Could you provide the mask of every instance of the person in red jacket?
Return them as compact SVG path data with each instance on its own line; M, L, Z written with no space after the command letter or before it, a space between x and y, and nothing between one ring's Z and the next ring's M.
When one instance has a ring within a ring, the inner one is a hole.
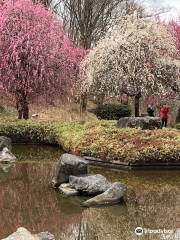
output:
M160 111L160 115L162 123L162 127L165 127L163 126L167 127L168 118L169 110L168 105L166 104L164 104L161 109Z

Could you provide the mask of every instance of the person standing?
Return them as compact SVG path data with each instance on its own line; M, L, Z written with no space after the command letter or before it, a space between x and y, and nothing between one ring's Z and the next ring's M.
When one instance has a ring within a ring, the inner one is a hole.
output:
M169 110L168 105L165 103L162 107L160 111L160 115L162 123L162 127L165 127L163 126L167 127L168 118Z

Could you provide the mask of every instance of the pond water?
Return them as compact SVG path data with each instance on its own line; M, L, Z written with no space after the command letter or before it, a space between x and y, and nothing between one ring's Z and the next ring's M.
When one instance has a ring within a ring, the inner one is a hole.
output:
M55 163L61 154L61 150L48 146L38 146L16 145L13 151L19 160L14 167L10 168L7 173L0 170L0 240L16 230L18 227L22 226L35 233L43 231L48 231L54 234L57 240L123 240L150 239L154 240L167 239L178 239L171 236L158 234L145 234L140 237L134 233L135 227L141 227L149 229L161 229L172 230L180 228L180 171L144 171L130 172L116 171L100 168L91 167L91 173L100 173L104 175L111 181L120 181L127 184L129 189L126 199L126 204L122 204L114 206L98 208L93 208L85 209L79 205L85 199L81 197L64 197L58 192L51 188L51 182L56 164Z

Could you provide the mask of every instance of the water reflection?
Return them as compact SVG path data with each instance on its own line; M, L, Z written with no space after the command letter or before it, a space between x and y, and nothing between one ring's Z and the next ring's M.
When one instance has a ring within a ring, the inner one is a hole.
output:
M111 181L121 181L127 184L129 188L126 198L126 204L100 208L94 208L86 209L79 206L84 199L77 197L67 198L62 196L51 188L50 183L54 172L55 164L49 164L21 162L17 163L15 167L9 169L9 173L0 172L0 239L15 231L20 225L35 233L48 230L54 234L57 240L128 240L145 239L160 240L160 235L145 235L140 238L135 235L134 231L137 226L153 229L171 229L180 228L180 212L179 208L180 202L180 177L178 171L123 172L113 171L97 168L92 168L90 172L97 173L102 173Z
M67 199L62 197L58 194L50 187L49 182L53 174L53 165L34 164L22 163L23 164L18 164L6 174L0 175L0 215L0 221L1 225L0 232L0 239L5 236L16 230L16 227L23 226L33 232L39 232L45 230L55 233L59 240L62 232L66 231L67 227L79 221L81 214L79 199Z
M60 148L49 145L27 145L19 144L14 146L13 147L13 154L17 157L18 161L38 162L56 162L58 161L60 156L63 152Z

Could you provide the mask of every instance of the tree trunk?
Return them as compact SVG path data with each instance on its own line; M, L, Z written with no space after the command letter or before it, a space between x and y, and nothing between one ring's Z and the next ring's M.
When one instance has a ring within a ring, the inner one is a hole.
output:
M23 114L22 110L18 110L18 119L22 119L23 115Z
M180 123L180 108L179 106L177 113L176 119L176 123Z
M102 106L104 102L105 95L103 94L99 94L96 99L97 105L98 108Z
M82 113L86 111L87 107L87 94L85 93L81 95L80 102L80 112Z
M23 119L27 120L29 117L29 110L28 101L27 103L26 98L24 99L21 98L17 100L16 106L18 113L18 119Z
M25 120L29 119L29 107L27 102L25 102L23 112L23 117Z
M135 117L139 117L140 115L140 103L141 93L140 93L136 95L135 98Z

